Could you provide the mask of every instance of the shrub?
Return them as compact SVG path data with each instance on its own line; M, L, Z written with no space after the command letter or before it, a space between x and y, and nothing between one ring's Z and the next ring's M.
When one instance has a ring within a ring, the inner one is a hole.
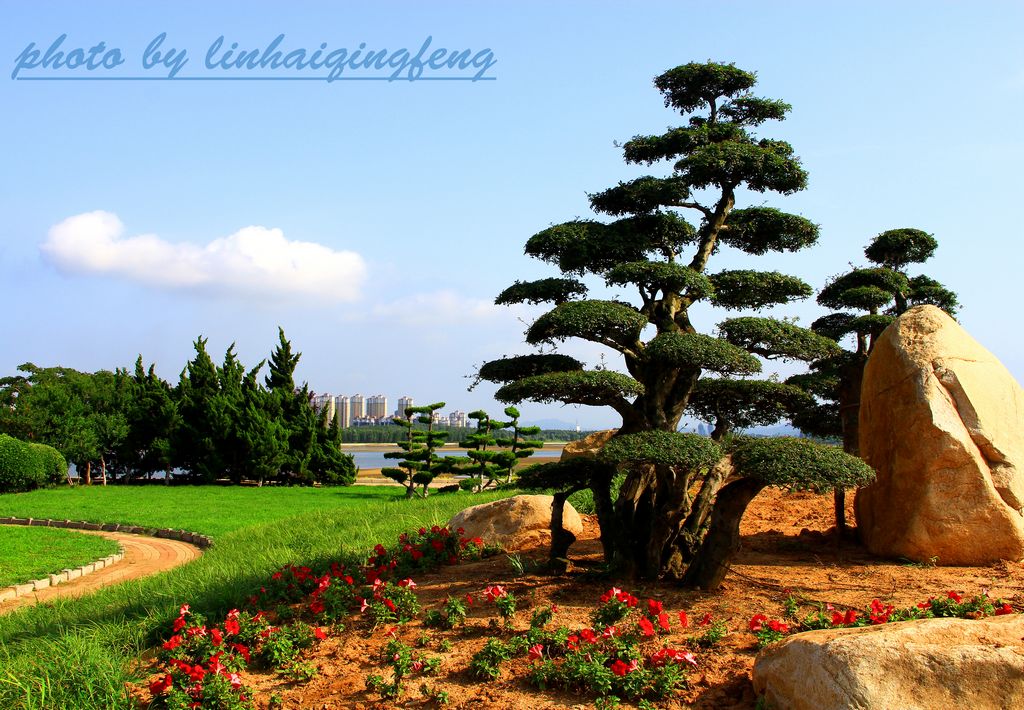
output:
M44 480L45 484L59 484L65 481L68 471L68 464L64 456L57 450L50 446L31 442L30 447L40 461L42 468Z
M27 491L40 487L46 482L46 465L42 457L34 450L32 445L9 436L0 434L0 493Z

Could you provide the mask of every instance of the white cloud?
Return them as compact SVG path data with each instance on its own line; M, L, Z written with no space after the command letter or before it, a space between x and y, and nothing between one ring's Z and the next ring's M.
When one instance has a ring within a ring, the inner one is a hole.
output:
M343 320L359 322L369 321L429 329L441 326L457 325L461 323L493 323L505 328L523 315L523 306L499 306L488 300L463 296L452 289L441 289L436 291L415 293L384 301L340 315Z
M334 250L319 243L287 240L280 229L250 225L228 236L200 245L185 242L171 243L153 234L125 237L124 226L116 214L103 211L95 211L70 217L52 227L40 248L47 260L64 272L109 275L163 288L246 295L315 296L319 301L353 301L360 297L366 270L364 259L356 252Z

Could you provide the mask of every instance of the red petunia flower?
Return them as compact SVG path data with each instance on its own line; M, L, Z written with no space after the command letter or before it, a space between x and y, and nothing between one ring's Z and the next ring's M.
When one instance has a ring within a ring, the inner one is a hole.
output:
M661 629L665 631L669 631L671 627L670 626L670 622L668 614L662 611L658 616L658 624Z
M709 612L704 615L698 625L702 627L709 626L712 622L712 614Z
M620 659L616 659L610 668L613 673L618 676L623 677L629 673L630 669L630 665L625 663Z
M647 599L648 614L653 617L656 617L663 612L663 606L661 602L653 599Z
M540 660L543 656L543 645L538 643L534 645L529 648L529 660Z
M789 629L789 625L783 621L777 620L772 620L767 623L769 627L772 631L783 634L788 633Z
M639 620L638 624L641 630L643 636L648 637L655 635L655 630L653 625L650 620L644 617Z
M957 603L962 603L962 596L954 591L949 591L947 597Z
M757 632L762 630L764 622L767 622L767 617L764 613L753 615L748 624L749 630L752 632Z
M183 640L180 635L174 634L163 644L162 648L165 650L171 651L175 649L180 646Z
M319 627L314 627L313 632L316 639L322 640L327 638L327 633L323 628L318 626Z
M149 685L150 694L157 695L165 693L173 687L173 679L171 674L166 674L163 678L159 678L152 681Z
M1003 603L1002 606L998 607L994 610L995 615L1005 615L1014 613L1013 609L1009 603Z
M678 615L679 620L681 628L688 628L689 624L687 613L684 611L680 611Z

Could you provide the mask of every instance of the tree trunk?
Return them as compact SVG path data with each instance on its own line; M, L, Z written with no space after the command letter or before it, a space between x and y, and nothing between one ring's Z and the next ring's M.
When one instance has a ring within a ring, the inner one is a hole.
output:
M612 532L614 528L614 506L611 496L611 479L603 479L590 482L594 498L595 512L597 516L600 529L600 538L605 561L612 562L614 555L614 545L615 541Z
M549 558L552 565L557 564L558 560L567 560L569 547L576 541L575 535L564 528L563 524L565 503L568 497L583 488L574 488L567 491L558 492L553 496L552 509L552 517L550 525L551 539Z
M859 418L860 396L864 369L867 357L862 355L857 355L854 360L844 365L841 371L839 391L839 412L844 452L854 456L859 456ZM837 487L834 492L835 522L838 540L842 540L847 531L845 510L846 494L845 489Z
M749 478L741 478L724 486L718 493L712 513L708 532L683 578L683 585L687 587L698 587L706 591L714 591L718 589L727 574L730 561L740 547L739 527L743 515L750 501L767 485L760 480Z
M91 474L91 462L87 461L86 465L85 474L85 481L86 485L92 485Z
M684 555L684 561L688 562L692 560L702 539L702 532L706 525L715 501L715 497L724 482L733 472L731 455L727 455L720 460L707 475L694 501L690 513L682 527L682 536L686 544L686 551Z
M655 492L656 488L654 466L641 465L629 473L615 502L614 524L616 533L615 548L613 562L625 576L641 579L657 579L662 547L651 539L655 512Z
M106 468L105 459L102 455L100 458L101 470L101 475L102 485L105 486L107 485L107 475Z

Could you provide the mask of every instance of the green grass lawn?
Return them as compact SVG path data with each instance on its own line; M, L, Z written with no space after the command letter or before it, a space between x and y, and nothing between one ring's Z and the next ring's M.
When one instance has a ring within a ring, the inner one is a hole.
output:
M60 529L13 526L0 526L0 587L34 580L67 568L77 567L116 553L118 549L118 544L105 538Z
M215 539L224 534L241 528L317 511L326 511L350 507L359 501L376 501L399 498L404 490L397 486L358 486L329 488L285 487L252 488L209 486L101 486L45 489L24 493L0 495L0 516L87 520L91 522L122 523L153 527L166 527L207 534Z
M57 600L45 606L31 606L0 617L0 709L75 708L128 708L123 683L139 679L144 671L135 662L165 634L180 605L187 602L199 613L221 614L238 605L274 571L287 562L317 564L352 554L363 556L378 542L393 546L399 534L423 525L442 524L462 508L514 494L510 491L474 494L460 493L413 500L401 500L398 486L325 489L269 489L121 487L40 491L28 494L0 495L0 515L86 519L188 528L214 535L215 545L196 561L155 576L123 583L81 599Z

